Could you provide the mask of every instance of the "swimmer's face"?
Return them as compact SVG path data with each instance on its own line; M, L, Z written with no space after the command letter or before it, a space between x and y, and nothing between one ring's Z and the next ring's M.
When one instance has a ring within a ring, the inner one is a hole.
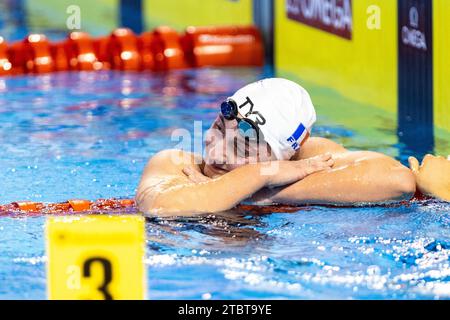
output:
M203 172L205 175L213 178L224 174L246 164L276 160L275 156L271 154L270 146L261 138L259 142L246 139L239 133L237 120L226 120L220 113L211 126L206 135L205 148L205 166Z

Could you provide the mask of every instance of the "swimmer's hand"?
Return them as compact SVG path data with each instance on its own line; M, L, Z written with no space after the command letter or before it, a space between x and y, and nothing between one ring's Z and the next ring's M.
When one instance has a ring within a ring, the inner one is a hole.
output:
M269 175L269 180L267 186L272 187L282 186L297 182L314 173L328 169L329 169L334 165L334 161L330 153L321 155L307 159L291 161L277 161L278 169L275 165L276 170L270 170L273 171Z
M182 168L182 172L186 175L187 179L188 177L192 182L196 183L200 183L208 181L212 179L204 175L200 172L189 166Z
M421 166L419 166L419 161L414 157L408 158L410 167L415 176L418 189L425 195L442 199L446 201L450 201L450 157L446 159L442 157L437 157L430 155L426 155L423 160Z

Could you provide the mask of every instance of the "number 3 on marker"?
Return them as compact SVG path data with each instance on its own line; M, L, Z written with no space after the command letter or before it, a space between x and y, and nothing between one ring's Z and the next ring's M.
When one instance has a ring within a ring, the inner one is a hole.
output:
M93 257L86 260L83 265L83 277L88 278L91 276L91 268L92 264L97 263L101 264L103 271L104 279L102 284L98 288L99 292L103 294L105 300L113 300L113 298L109 291L108 285L112 282L112 266L111 262L107 259L102 257Z
M145 253L145 219L140 216L121 216L93 215L90 216L49 217L46 225L47 241L47 256L48 298L53 299L96 299L113 300L144 299L146 291L146 272L144 263Z

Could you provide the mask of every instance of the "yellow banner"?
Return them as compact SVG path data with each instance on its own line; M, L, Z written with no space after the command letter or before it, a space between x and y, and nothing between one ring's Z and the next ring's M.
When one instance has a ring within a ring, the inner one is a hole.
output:
M88 0L25 0L25 7L28 27L32 30L42 32L49 30L67 30L67 32L73 31L72 27L78 27L74 21L80 22L80 30L87 32L94 36L105 35L109 34L113 29L118 27L119 23L119 0L98 0L94 1Z
M218 25L247 25L252 24L253 19L252 8L252 0L209 0L205 1L193 0L144 0L144 16L146 29L150 29L162 25L166 25L181 30L191 25L195 26Z
M295 74L299 79L303 79L314 84L334 89L343 96L357 102L368 104L396 113L397 107L397 1L375 0L350 0L338 1L336 7L330 8L334 13L332 16L334 20L330 21L328 16L323 16L320 10L306 10L299 0L276 0L275 37L275 63L278 70ZM314 0L317 4L323 0Z

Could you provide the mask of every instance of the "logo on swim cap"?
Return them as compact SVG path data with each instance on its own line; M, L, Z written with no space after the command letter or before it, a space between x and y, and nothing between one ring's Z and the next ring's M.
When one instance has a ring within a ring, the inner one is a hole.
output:
M245 113L244 114L240 113L246 118L249 118L249 116L254 115L256 116L254 122L258 125L264 125L266 122L266 120L261 113L257 111L253 111L254 107L254 103L247 95L246 100L243 104L239 105L239 111L247 105L249 104L250 106L249 110Z
M299 145L298 141L302 136L305 132L306 130L305 126L301 123L300 124L295 131L287 140L290 143L293 150L297 150L298 149L300 145Z

